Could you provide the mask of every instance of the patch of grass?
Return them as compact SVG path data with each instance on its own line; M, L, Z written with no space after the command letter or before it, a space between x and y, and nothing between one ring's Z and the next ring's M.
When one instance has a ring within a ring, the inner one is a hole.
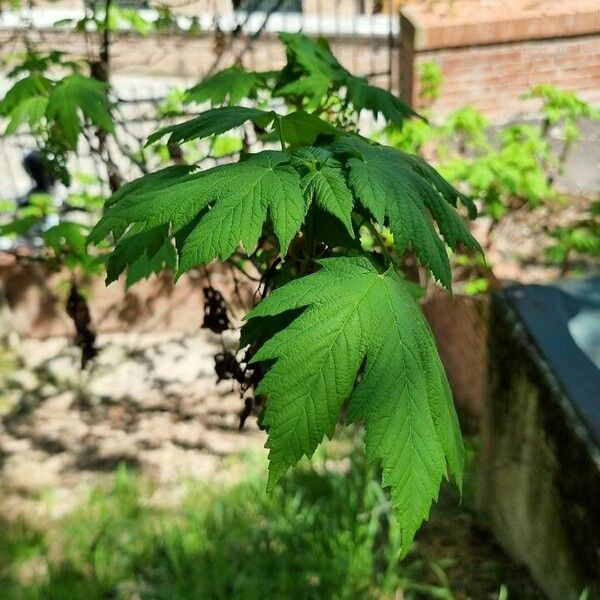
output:
M229 484L190 483L185 500L167 509L152 502L152 488L124 468L119 469L109 490L94 490L85 505L44 532L21 525L0 526L0 589L5 600L126 599L183 600L244 598L249 599L393 598L399 588L416 591L430 590L432 597L449 598L442 586L414 584L414 571L428 568L422 563L400 563L400 535L386 495L377 482L376 472L359 457L352 461L336 455L335 448L319 460L316 470L306 467L294 471L272 495L265 494L264 464L248 460L249 472L240 482Z
M380 486L375 468L365 463L363 453L357 450L357 440L345 437L325 445L314 460L291 472L271 496L265 493L265 455L252 454L224 461L221 483L187 482L182 501L177 491L158 487L121 466L107 489L95 489L81 508L46 527L0 522L0 599L5 600L204 600L345 599L463 600L476 597L495 598L510 568L500 565L497 577L481 577L480 566L469 571L473 558L469 552L481 554L484 549L478 539L472 549L465 531L465 504L470 504L473 448L469 445L467 476L462 510L458 506L458 494L445 487L443 499L406 560L400 562L400 533L386 493Z

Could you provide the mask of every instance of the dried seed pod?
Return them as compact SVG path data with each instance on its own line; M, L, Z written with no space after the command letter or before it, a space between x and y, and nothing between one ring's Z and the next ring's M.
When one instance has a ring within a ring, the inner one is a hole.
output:
M221 333L230 328L230 322L227 313L227 306L223 296L220 292L209 286L203 287L204 303L204 318L202 327L209 329L215 333Z
M89 361L93 359L98 354L98 350L95 344L96 340L96 334L92 327L92 323L88 305L86 299L79 291L76 284L72 283L66 304L66 309L67 313L73 321L76 331L75 343L82 353L81 358L81 369L85 368Z
M222 352L215 355L215 372L218 378L218 381L235 379L237 382L243 377L243 373L234 353L228 350Z

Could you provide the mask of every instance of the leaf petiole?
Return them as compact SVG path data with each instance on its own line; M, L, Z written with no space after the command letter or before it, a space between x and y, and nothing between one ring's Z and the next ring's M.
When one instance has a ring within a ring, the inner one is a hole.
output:
M282 151L286 151L286 145L285 140L283 135L283 131L282 127L281 118L278 114L275 119L276 126L279 138L281 145Z

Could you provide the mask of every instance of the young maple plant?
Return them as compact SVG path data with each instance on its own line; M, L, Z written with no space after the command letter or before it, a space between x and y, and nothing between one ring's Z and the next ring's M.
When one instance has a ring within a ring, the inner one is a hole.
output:
M193 165L174 165L126 184L109 200L104 214L89 236L94 244L111 237L115 244L107 265L109 283L126 270L135 277L168 268L180 274L217 259L237 265L251 264L259 270L263 299L246 315L239 346L253 372L255 394L266 399L260 421L268 433L269 489L304 456L310 457L324 437L331 438L345 406L346 422L364 421L367 457L381 465L383 484L389 486L402 531L405 552L437 495L442 478L452 476L460 487L463 465L463 445L449 385L431 332L398 265L408 251L448 290L451 286L451 271L447 247L481 251L455 207L460 201L474 218L475 206L419 157L370 141L354 132L361 109L396 123L414 113L390 93L348 73L322 41L284 35L289 63L281 73L250 73L234 66L189 90L190 99L221 104L190 120L158 131L149 140L151 144L169 134L170 145L213 136L249 123L268 140L265 150L241 153L240 161L200 171ZM283 98L286 112L226 104L253 99L266 89L270 98ZM268 147L274 138L280 149Z

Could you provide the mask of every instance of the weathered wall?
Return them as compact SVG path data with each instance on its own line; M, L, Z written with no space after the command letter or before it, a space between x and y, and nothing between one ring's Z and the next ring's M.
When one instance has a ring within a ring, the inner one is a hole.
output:
M129 331L146 332L167 332L194 333L201 327L204 315L202 287L208 284L201 271L186 274L174 285L171 274L166 273L138 283L129 290L125 289L123 278L107 287L101 278L94 278L86 289L90 300L90 312L95 329L100 333ZM65 310L65 302L69 287L69 273L50 273L41 265L34 263L21 263L16 265L0 265L0 284L11 312L11 326L19 336L38 338L69 335L74 333L73 325ZM249 309L256 285L240 281L238 287L241 297L241 302L236 292L230 270L215 266L210 269L210 282L232 303L233 317L240 317L243 310L238 306L243 303Z
M423 303L423 310L436 339L439 352L453 392L454 400L459 410L463 425L477 430L484 409L483 404L488 375L487 352L489 317L489 295L482 295L471 297L458 295L450 296L443 290L436 289Z
M560 389L553 384L551 374L546 373L538 354L504 302L497 300L493 303L490 321L489 362L489 386L482 423L482 445L478 497L481 512L486 516L497 539L512 556L526 565L539 585L552 600L577 600L585 587L589 587L589 599L600 598L600 496L600 462L595 451L585 444L577 430L579 424L561 408Z
M201 78L213 67L218 50L216 37L213 32L208 31L192 36L164 33L143 37L134 34L122 33L115 36L111 48L113 74L151 75L184 78L195 81ZM360 75L381 74L370 79L373 83L387 87L389 78L387 73L390 55L388 38L384 36L357 37L341 36L328 36L334 53L347 68ZM218 69L229 66L242 55L244 67L256 70L277 70L285 66L285 49L274 34L263 33L259 40L249 43L248 36L240 36L229 44L219 60ZM86 56L86 42L82 35L54 29L43 29L29 32L27 38L40 50L60 49L74 56ZM24 48L19 36L15 37L14 32L0 29L0 52L7 52ZM392 71L395 86L398 69L394 67ZM88 37L97 48L92 34Z
M440 96L432 107L433 114L441 115L468 103L496 119L510 119L525 107L516 100L537 84L550 83L560 88L575 91L589 101L600 104L600 4L595 0L547 0L543 2L529 2L525 0L488 0L456 0L452 3L440 2L430 6L420 3L407 5L402 9L401 24L402 63L400 70L402 95L407 100L419 106L419 70L424 63L434 62L440 66L444 80ZM537 103L533 102L524 109L535 110Z

